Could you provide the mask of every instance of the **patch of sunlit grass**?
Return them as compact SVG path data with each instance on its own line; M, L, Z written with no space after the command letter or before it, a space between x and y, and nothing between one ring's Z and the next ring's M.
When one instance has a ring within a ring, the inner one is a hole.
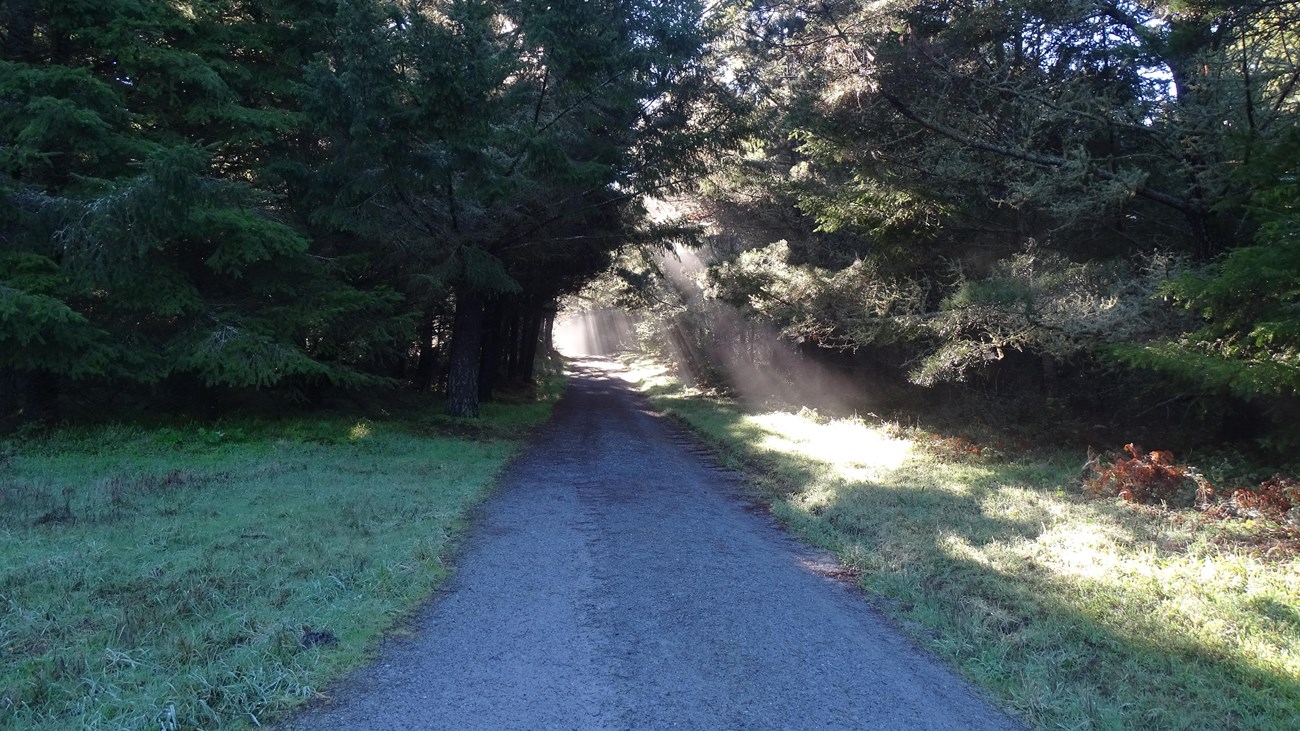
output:
M370 436L372 431L371 424L368 420L363 420L354 424L349 431L348 436L349 440L353 442L359 441Z
M846 480L867 480L900 467L913 454L913 441L889 435L885 429L871 426L860 420L849 419L822 421L788 412L769 412L745 417L767 433L759 447L785 455L798 455L818 461L840 478Z
M658 406L685 421L722 449L724 460L748 470L778 516L807 539L834 550L862 575L862 584L913 636L1001 697L1029 723L1043 728L1300 729L1300 559L1255 554L1224 538L1225 527L1186 511L1150 511L1087 497L1075 487L1080 461L1067 456L1016 455L990 460L971 452L934 453L883 429L853 421L829 422L810 412L750 414L735 403L712 400L675 388L666 372L643 381Z
M669 365L657 360L642 356L627 356L619 359L623 367L617 371L619 376L648 394L665 398L688 398L698 395L698 391L682 386Z
M672 376L670 367L663 362L643 357L623 358L624 367L619 373L622 378L639 386L644 389L652 388L676 383Z

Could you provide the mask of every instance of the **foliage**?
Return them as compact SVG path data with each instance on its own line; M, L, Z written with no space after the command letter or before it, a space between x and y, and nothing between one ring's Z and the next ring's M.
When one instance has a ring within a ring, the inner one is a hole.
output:
M501 331L525 331L524 341L533 344L543 313L610 264L613 250L639 238L640 194L667 185L699 153L684 122L687 109L713 88L705 68L696 64L709 31L694 0L649 5L621 0L595 2L521 3L447 2L431 13L412 3L357 3L340 6L341 33L333 47L308 70L307 107L325 144L317 179L304 181L312 221L355 238L392 273L391 282L420 312L426 322L450 300L456 310L448 353L452 412L473 416L479 391L488 392L498 364L531 359L532 348L498 336ZM437 338L427 338L422 361Z
M1295 410L1292 381L1291 331L1296 320L1289 283L1297 103L1295 7L1276 3L1168 3L898 2L771 2L730 9L737 30L719 41L730 81L752 106L747 137L724 166L700 182L687 206L693 219L706 222L710 293L690 308L726 312L712 298L775 330L811 359L904 373L913 384L943 388L956 381L1025 391L1026 401L1061 399L1093 421L1113 418L1101 393L1120 389L1149 404L1131 413L1162 409L1194 431L1217 430L1287 449ZM742 330L697 321L691 330L740 339Z
M750 249L709 269L711 293L778 327L785 337L827 348L855 348L892 343L906 343L920 353L910 372L911 381L923 385L962 380L1015 350L1065 361L1079 358L1107 356L1115 343L1136 343L1179 326L1180 316L1155 297L1163 280L1182 267L1176 258L1156 254L1140 262L1071 262L1059 253L1030 243L1023 251L987 265L983 276L971 276L960 270L923 279L891 275L868 259L834 270L793 262L789 243L782 241L765 247ZM949 293L935 306L935 291Z
M1257 212L1262 225L1251 244L1239 246L1212 263L1170 280L1163 290L1180 305L1199 316L1202 325L1174 339L1124 351L1125 357L1135 364L1169 372L1210 389L1221 388L1251 399L1295 394L1300 387L1300 209L1295 205L1300 189L1294 182L1264 190L1257 197Z
M889 3L774 6L754 23L773 22L789 13L803 16L808 26L781 53L811 55L823 69L795 80L808 105L793 119L804 149L832 189L849 175L863 194L845 201L841 192L828 195L823 220L836 227L887 220L908 209L899 196L947 204L946 231L967 230L982 217L997 231L1001 222L1033 227L1029 235L1083 242L1119 228L1179 226L1182 240L1223 247L1231 226L1239 222L1245 185L1234 174L1238 161L1263 151L1286 134L1295 101L1287 44L1293 41L1283 10L1273 3L1195 4L1178 10L1163 3ZM1214 125L1243 131L1226 135Z
M974 280L958 275L955 290L940 303L939 311L925 321L926 330L939 349L921 360L911 373L913 381L927 386L941 380L962 380L966 372L1003 357L1006 351L1025 351L1062 361L1103 355L1116 343L1134 343L1179 326L1178 317L1153 296L1166 276L1181 269L1178 260L1158 254L1133 264L1118 261L1073 263L1056 252L1040 249L1031 242L1025 251L994 263L988 275Z
M1244 516L1256 516L1282 521L1300 524L1300 479L1280 475L1276 475L1254 488L1240 488L1233 491L1228 501L1218 507L1217 513Z
M1123 448L1130 456L1117 456L1110 465L1103 466L1095 459L1089 461L1094 474L1085 479L1085 486L1095 494L1113 495L1127 501L1142 504L1170 504L1183 506L1190 503L1189 497L1193 497L1198 505L1205 506L1213 495L1213 488L1201 475L1189 466L1176 464L1172 453L1164 451L1145 452L1130 442Z
M789 242L779 241L768 246L745 251L734 259L721 261L709 271L712 295L738 306L777 326L789 337L824 344L829 347L852 346L868 342L887 342L915 337L921 327L929 287L922 281L882 276L879 267L868 261L858 260L838 270L828 270L809 264L793 264Z
M280 34L234 7L207 4L186 10L169 4L123 2L51 7L14 4L0 91L0 126L13 136L0 161L0 192L10 204L0 222L0 280L6 324L0 378L27 388L0 393L0 420L14 413L52 413L60 379L146 386L192 380L209 387L299 387L308 383L375 384L384 380L371 375L376 342L389 348L409 330L409 321L384 286L355 287L313 252L313 241L284 208L265 174L298 124L285 94L299 70L263 62L262 46ZM264 9L267 21L284 10L274 2Z
M558 297L575 290L610 262L611 251L639 236L640 193L671 184L724 138L725 106L702 103L723 91L700 60L713 30L696 0L492 3L473 0L227 1L185 4L116 0L98 3L13 2L0 9L0 137L0 310L7 326L0 335L0 421L54 416L61 394L98 385L133 388L140 397L177 391L279 390L317 395L330 385L354 388L408 380L424 390L446 380L452 314L461 303L483 304L488 335L464 357L459 372L500 368L528 381L542 328ZM687 119L715 112L713 128L703 135ZM513 340L490 333L514 330Z
M1175 463L1172 453L1165 451L1145 451L1131 443L1123 447L1129 456L1119 455L1104 465L1102 456L1091 451L1085 469L1084 486L1095 495L1115 496L1136 504L1186 507L1191 504L1205 515L1216 518L1247 517L1295 523L1300 515L1300 480L1278 474L1262 482L1257 487L1233 489L1226 499L1219 495L1204 475L1193 466ZM1194 494L1194 503L1189 503L1188 496Z
M81 314L56 297L20 288L6 282L0 282L0 344L4 354L0 359L0 364L25 370L41 368L73 376L104 373L108 368L112 355L105 332L96 328ZM16 256L6 262L20 269ZM49 261L37 261L38 265Z

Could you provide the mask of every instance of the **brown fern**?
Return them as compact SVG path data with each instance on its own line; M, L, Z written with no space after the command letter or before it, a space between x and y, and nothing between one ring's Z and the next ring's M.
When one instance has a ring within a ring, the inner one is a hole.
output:
M1229 502L1238 514L1256 514L1261 516L1280 520L1285 519L1290 510L1300 507L1300 479L1278 475L1252 489L1246 488L1234 490Z
M1094 474L1083 482L1095 494L1117 496L1127 501L1142 504L1157 504L1181 501L1195 489L1196 503L1203 504L1207 503L1214 488L1189 466L1176 464L1173 453L1161 450L1146 452L1130 442L1123 448L1130 456L1117 455L1111 465L1103 465L1100 459L1090 458L1088 465Z

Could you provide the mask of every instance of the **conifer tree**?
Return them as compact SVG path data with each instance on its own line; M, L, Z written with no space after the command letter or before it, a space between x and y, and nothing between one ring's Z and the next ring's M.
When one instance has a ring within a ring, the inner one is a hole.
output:
M0 134L14 142L0 150L0 192L10 204L0 226L0 305L4 415L47 416L60 382L70 379L153 383L181 377L205 386L259 387L320 382L359 384L375 380L363 372L375 357L374 343L400 340L410 328L385 289L356 290L310 253L312 242L276 189L295 151L292 142L301 120L288 93L300 71L289 62L270 62L270 42L287 32L264 16L282 4L218 3L189 6L123 1L106 3L11 3L0 75ZM312 18L295 20L310 30Z
M664 120L692 100L685 81L701 47L698 6L691 2L646 4L619 0L493 3L474 0L381 3L358 0L340 5L340 40L311 72L310 108L329 153L313 183L316 192L315 221L349 234L387 269L416 312L429 313L449 298L454 308L448 383L450 411L463 417L477 414L485 312L496 318L502 307L525 309L522 342L531 343L540 321L536 311L547 306L564 286L558 270L595 271L625 238L607 228L580 234L585 225L619 221L642 187L658 183L684 162L686 146L669 147Z
M322 384L366 385L402 376L413 343L421 350L415 376L427 387L445 356L452 412L470 416L499 374L527 380L541 325L558 297L607 264L610 252L636 233L637 196L689 171L694 141L707 133L682 124L713 83L699 58L706 36L696 1L224 0L183 4L122 0L11 0L1 6L0 132L9 143L0 151L0 314L6 325L0 333L0 405L5 415L47 413L60 386L90 383L191 384L199 388L314 388Z

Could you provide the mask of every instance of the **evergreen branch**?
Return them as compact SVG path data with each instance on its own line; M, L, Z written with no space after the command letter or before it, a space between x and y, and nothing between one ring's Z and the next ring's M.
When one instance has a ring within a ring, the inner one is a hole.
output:
M916 112L880 84L875 84L875 92L901 115L924 128L969 148L1048 167L1064 167L1071 162L1063 157L1014 148L975 138L942 123L927 119ZM1198 204L1139 185L1130 188L1133 194L1167 206L1191 216L1198 216L1204 212ZM859 53L841 26L827 3L823 3L822 11L835 29L837 37L863 72L868 70L869 66ZM1094 168L1090 171L1101 179L1130 186L1121 176L1100 168Z
M558 112L540 128L536 127L543 99L539 97L537 109L538 113L534 120L534 129L529 141L544 133L583 105L595 98L596 93L623 77L629 72L624 71L614 75L580 96L571 104ZM503 176L508 177L512 176L529 147L525 143L512 158ZM549 67L547 71L548 76L543 78L549 78ZM544 83L543 94L545 89Z
M881 86L876 92L904 117L929 130L969 148L1031 163L1052 167L1065 167L1071 160L1059 156L1018 149L971 137L951 127L925 118L916 113L897 97ZM1204 211L1199 204L1139 185L1131 187L1133 194L1175 209L1190 215L1199 215ZM1104 180L1129 185L1122 177L1104 169L1093 167L1089 172Z
M642 189L632 190L589 205L573 209L564 208L566 203L598 191L601 187L587 189L563 199L555 205L564 211L537 222L531 227L508 240L509 244L494 249L494 253L501 254L532 245L531 242L517 243L547 226L577 214L600 210L611 205L628 201L640 196L671 188L678 185L707 177L708 172L702 172L698 174L675 179Z

